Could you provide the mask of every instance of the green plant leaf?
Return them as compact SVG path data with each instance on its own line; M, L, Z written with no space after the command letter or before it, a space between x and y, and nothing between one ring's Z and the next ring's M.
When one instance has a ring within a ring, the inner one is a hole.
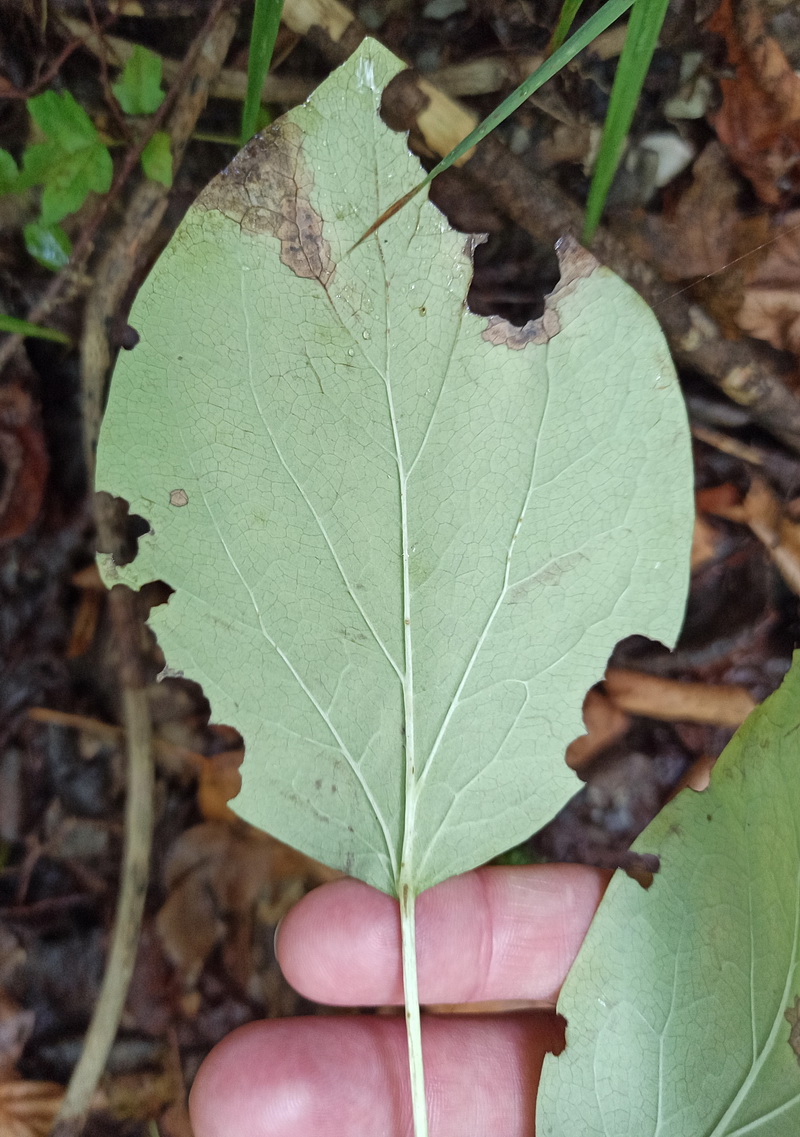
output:
M27 108L37 126L46 137L53 140L62 151L75 152L97 142L97 131L90 118L69 92L58 93L50 89L27 100Z
M97 487L125 498L152 526L131 566L104 565L105 578L137 585L160 577L176 590L151 619L169 663L202 683L218 717L241 728L247 744L243 789L234 806L245 818L325 861L395 894L402 874L416 891L495 856L543 824L578 787L563 758L566 743L581 732L580 704L619 639L635 631L671 643L682 618L693 516L691 463L684 407L658 323L636 294L571 240L561 242L562 277L542 320L522 328L472 315L464 305L472 267L463 239L422 199L348 255L367 222L420 175L403 139L383 126L378 115L382 89L403 64L368 40L311 98L250 143L197 200L137 298L131 317L143 341L117 365L98 455Z
M10 334L42 339L65 344L70 344L70 337L64 332L34 324L24 320L0 313L0 332Z
M160 131L153 134L142 152L141 158L142 168L148 177L168 187L172 185L173 162L170 146L170 137L166 132Z
M112 85L113 92L123 111L130 115L150 115L159 108L165 97L161 89L163 62L160 56L137 43L126 63L120 79Z
M15 190L19 174L18 168L11 154L4 149L0 148L0 194L6 194Z
M49 91L28 101L28 107L37 124L46 136L45 141L27 147L23 154L22 167L14 189L22 190L39 185L43 186L41 221L43 225L50 226L81 207L89 192L105 193L109 189L113 174L113 165L108 149L102 143L92 122L68 92L61 95Z
M110 154L103 145L84 148L73 154L65 154L48 166L42 197L41 218L43 224L50 225L75 212L81 207L90 191L105 193L109 189L113 174L113 168Z
M61 227L56 224L47 225L37 221L29 223L25 226L23 232L26 249L31 256L44 267L56 271L64 267L68 262L72 247L68 236Z
M662 868L647 892L620 873L612 882L561 994L558 1008L568 1019L567 1046L562 1056L545 1058L536 1131L542 1137L570 1137L574 1134L657 1137L783 1137L800 1131L800 899L800 652L781 688L748 718L716 764L709 789L700 795L685 789L642 834L633 848L660 855Z

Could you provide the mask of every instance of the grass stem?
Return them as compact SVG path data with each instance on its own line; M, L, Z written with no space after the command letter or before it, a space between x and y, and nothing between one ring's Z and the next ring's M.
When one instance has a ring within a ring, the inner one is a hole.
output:
M242 116L241 140L243 144L251 138L256 131L263 86L270 65L280 23L283 5L283 0L256 0L249 48L248 63L247 87Z

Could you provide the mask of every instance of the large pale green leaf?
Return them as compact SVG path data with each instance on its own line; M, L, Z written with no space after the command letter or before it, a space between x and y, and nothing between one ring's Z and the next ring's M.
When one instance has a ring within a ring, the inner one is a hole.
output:
M580 704L619 637L638 632L670 643L682 618L692 517L688 430L668 352L654 318L635 294L570 240L562 244L562 279L541 322L521 330L470 314L464 304L472 266L465 241L427 201L414 202L362 246L351 248L375 217L420 177L404 139L386 130L378 115L382 88L403 65L369 41L312 98L248 145L195 203L137 299L131 318L142 343L117 366L99 452L97 487L122 496L152 524L134 564L106 576L138 585L158 576L176 590L152 620L170 666L203 683L217 718L236 724L247 742L243 792L233 805L249 820L321 859L394 893L401 873L416 891L484 861L537 829L564 803L578 785L563 760L564 745L581 731Z
M718 761L709 790L700 795L685 790L653 822L633 847L662 856L662 869L647 892L622 875L613 880L561 995L559 1008L568 1020L566 1052L546 1061L540 1088L537 1133L542 1137L745 1137L789 1137L800 1132L800 777L800 652L781 688L749 717Z

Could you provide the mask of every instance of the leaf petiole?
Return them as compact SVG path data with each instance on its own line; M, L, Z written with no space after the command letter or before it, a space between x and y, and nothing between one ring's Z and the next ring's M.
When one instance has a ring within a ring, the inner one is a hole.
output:
M428 1122L421 1038L421 1029L417 971L415 925L415 891L407 881L400 886L400 916L405 1013L408 1049L414 1137L428 1137Z

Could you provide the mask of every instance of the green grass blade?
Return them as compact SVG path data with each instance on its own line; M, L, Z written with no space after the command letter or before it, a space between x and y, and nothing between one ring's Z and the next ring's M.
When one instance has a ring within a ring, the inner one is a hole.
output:
M261 100L261 94L272 56L282 13L283 0L256 0L249 48L247 88L242 117L241 139L243 143L249 140L256 131L257 118Z
M549 43L547 51L548 57L562 45L584 0L563 0L562 6L558 21Z
M554 53L431 170L425 179L415 189L415 193L427 186L438 174L449 168L504 121L537 90L565 66L633 5L634 0L607 0L606 4Z
M582 239L585 244L591 241L596 231L614 175L617 169L643 84L651 62L668 6L669 0L635 0L625 42L616 73L597 160L587 203Z
M0 333L17 334L27 337L36 338L67 344L71 342L70 337L63 332L31 323L27 321L4 314L0 314Z

